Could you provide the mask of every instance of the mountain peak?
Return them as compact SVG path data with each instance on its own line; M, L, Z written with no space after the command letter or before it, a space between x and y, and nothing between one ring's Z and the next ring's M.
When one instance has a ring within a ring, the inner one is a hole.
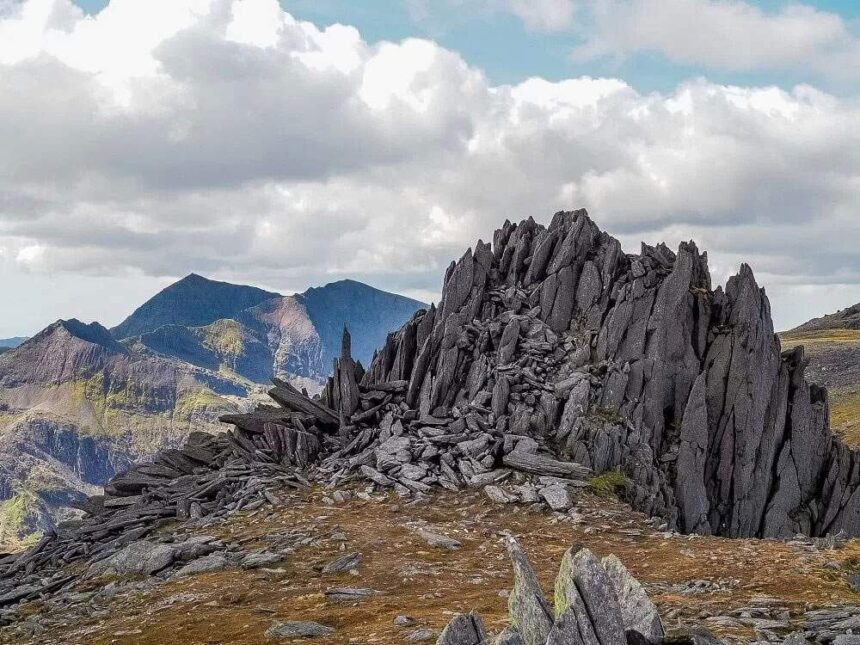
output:
M425 309L427 305L411 298L383 291L365 283L349 279L344 279L318 287L311 288L295 297L306 308L308 316L317 330L323 343L323 365L330 365L332 360L339 356L344 325L348 323L353 340L353 356L367 365L375 352L385 341L385 336L379 337L379 323L382 319L407 321L418 309ZM389 329L384 332L393 332L397 329Z
M43 343L59 332L66 334L72 338L93 345L97 345L114 352L127 353L126 349L113 338L107 328L97 322L85 323L75 318L58 320L22 344L19 348L23 350Z
M254 287L211 280L196 273L192 273L167 287L141 306L123 322L112 330L114 338L123 339L148 333L166 325L175 325L195 327L208 325L219 319L232 318L242 311L270 299L280 297L279 294Z

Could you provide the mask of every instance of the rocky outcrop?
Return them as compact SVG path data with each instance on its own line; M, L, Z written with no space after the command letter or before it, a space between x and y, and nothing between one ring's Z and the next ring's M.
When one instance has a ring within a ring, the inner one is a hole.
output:
M497 637L489 638L480 616L476 613L458 615L446 626L436 645L481 645L491 643L513 645L643 645L663 642L664 633L657 610L639 583L613 555L600 561L586 548L571 548L565 553L555 584L554 608L547 601L530 563L516 539L510 537L506 540L514 571L514 585L509 597L509 611L510 625Z
M481 242L447 270L441 304L418 313L387 340L366 369L351 357L350 335L344 333L332 376L321 396L312 397L277 379L269 394L280 405L222 417L236 429L216 437L195 432L182 450L164 451L157 460L116 476L99 496L80 505L90 516L48 536L28 553L0 560L0 588L30 583L30 573L95 554L109 555L168 520L222 514L265 502L268 484L301 485L313 479L334 486L360 479L405 496L430 493L436 485L452 490L483 486L491 500L536 503L542 499L555 511L568 511L572 490L596 483L588 478L609 471L624 473L626 498L634 507L680 530L735 536L823 535L840 531L860 536L860 459L829 432L826 391L805 381L803 348L783 353L773 330L767 298L746 266L722 288L711 289L706 256L686 242L676 255L664 246L644 247L639 255L624 255L618 242L598 229L584 211L556 214L548 228L529 220L497 230L492 246ZM656 627L656 618L616 562L597 563L588 553L572 551L564 561L563 614L553 616L534 588L534 574L512 546L518 583L510 599L522 623L516 625L521 637L548 640L574 623L582 636L586 615L601 644L621 639L607 578L628 607L620 616L646 638ZM497 485L506 479L518 484L508 491Z
M706 256L690 241L674 253L665 246L643 246L638 255L624 255L617 240L599 230L584 211L557 214L547 228L530 220L504 226L495 233L492 245L481 242L447 269L440 306L418 314L384 345L364 374L360 386L372 393L380 383L405 382L403 400L393 402L415 413L408 421L420 441L411 448L445 442L428 438L426 418L433 417L433 434L456 437L466 425L474 435L485 434L486 449L473 456L438 465L442 485L472 478L476 460L487 473L524 438L535 442L540 450L557 454L599 473L618 469L628 478L627 500L643 513L662 516L678 530L736 536L784 536L795 534L860 533L860 462L829 430L826 391L804 381L805 360L801 349L784 354L774 333L768 300L747 265L722 288L712 289ZM367 447L371 436L391 434L392 418L383 404L367 431L356 428L356 442Z

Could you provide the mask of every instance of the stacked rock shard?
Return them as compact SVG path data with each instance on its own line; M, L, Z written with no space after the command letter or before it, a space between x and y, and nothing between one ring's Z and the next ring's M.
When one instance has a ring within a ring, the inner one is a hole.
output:
M722 288L712 290L706 256L691 242L681 244L677 255L664 246L643 246L639 255L624 255L619 242L598 228L584 211L557 213L547 228L530 219L517 224L506 223L495 233L492 246L482 242L447 269L440 306L419 313L389 339L360 378L361 410L346 418L348 442L324 463L342 479L358 469L378 483L402 486L421 493L434 482L450 488L487 481L499 464L529 470L523 463L545 462L531 471L561 477L577 466L598 473L618 469L628 478L627 499L638 510L663 517L677 530L741 537L838 533L860 534L859 458L829 432L826 391L805 381L803 349L781 354L767 299L747 265ZM340 411L353 404L336 384L327 389L327 404Z

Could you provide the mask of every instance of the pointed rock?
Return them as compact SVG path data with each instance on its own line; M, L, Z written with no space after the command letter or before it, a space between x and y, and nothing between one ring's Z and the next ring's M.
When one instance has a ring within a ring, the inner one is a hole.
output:
M519 544L512 536L507 539L507 546L514 570L514 583L508 602L510 617L513 625L519 633L525 645L545 645L554 622L549 606L532 567Z

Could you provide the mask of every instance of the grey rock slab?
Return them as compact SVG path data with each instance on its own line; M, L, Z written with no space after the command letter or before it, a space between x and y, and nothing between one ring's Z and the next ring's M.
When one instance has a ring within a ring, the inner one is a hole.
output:
M488 486L485 486L483 490L484 494L491 500L495 502L504 504L518 501L518 497L497 486L492 485Z
M327 600L334 602L359 602L377 594L377 591L369 588L361 588L341 587L327 589L324 593Z
M181 577L209 572L222 571L230 566L230 561L222 554L218 553L215 553L199 558L187 564L175 573L175 577Z
M89 569L88 576L96 576L111 572L119 574L139 574L152 575L166 568L174 562L176 551L173 546L142 540L130 544L111 556L92 565Z
M452 550L459 548L461 544L459 541L431 531L422 528L417 530L416 532L430 547Z
M664 631L660 617L656 607L641 584L626 568L619 558L613 554L601 559L601 563L609 578L617 595L625 630L639 632L649 643L660 643L664 635Z
M508 626L497 636L491 641L492 645L525 645L520 635L514 627Z
M239 565L244 569L254 569L262 567L268 567L278 563L284 559L282 555L266 551L261 551L259 552L251 553L245 556L240 560Z
M363 558L362 554L358 552L353 552L340 557L326 564L322 569L322 573L327 574L332 574L345 573L358 568Z
M434 630L427 628L419 628L406 636L404 640L410 643L428 642L434 638L436 634Z
M476 611L469 614L460 614L454 617L444 629L437 640L436 645L484 645L487 638L487 634L480 616Z
M835 637L832 642L832 645L860 645L860 635L853 635L843 634Z
M308 638L330 636L334 634L336 630L332 627L311 621L287 621L273 624L266 632L266 637L274 639L301 638Z
M607 573L593 553L587 549L581 548L577 550L569 549L564 555L556 582L556 616L565 615L569 608L573 608L581 627L589 621L600 645L625 645L626 639L621 609L612 582ZM587 612L587 619L584 619L578 606L580 598Z
M546 645L584 645L584 641L580 632L578 620L576 613L573 608L570 608L557 618L546 640Z
M532 567L518 542L510 536L507 540L507 549L514 569L514 584L508 598L508 605L511 622L521 636L524 645L545 645L554 622L554 618Z
M560 484L553 484L553 485L540 489L539 493L541 498L543 498L553 511L562 512L570 509L574 504L574 500L567 486Z

